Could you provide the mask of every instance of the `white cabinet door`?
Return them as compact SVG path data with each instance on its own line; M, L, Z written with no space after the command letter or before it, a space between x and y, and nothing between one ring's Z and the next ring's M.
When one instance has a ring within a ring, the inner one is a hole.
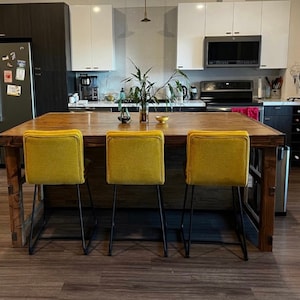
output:
M232 35L233 21L233 2L213 2L211 3L206 3L206 15L205 36L217 36Z
M98 5L91 7L91 29L92 60L94 68L98 68L100 70L114 70L114 51L113 28L113 22L112 5Z
M112 5L70 5L71 35L72 71L91 71L112 70L114 67L114 59L113 26L112 9Z
M177 68L180 69L190 70L195 69L203 69L203 43L205 32L204 33L205 21L205 3L179 3L178 6L178 20L177 43Z
M235 2L234 5L233 29L233 35L260 35L261 31L261 25L262 5L262 1L255 1L253 2Z
M206 3L206 36L242 35L260 35L261 27L261 16L262 4L259 0L254 2L228 2Z
M264 1L262 5L262 27L261 64L260 68L265 69L276 69L287 68L288 47L289 31L290 7L290 1Z
M69 5L70 11L71 35L71 48L72 66L72 70L86 70L91 69L92 62L91 57L91 35L90 12L90 7L83 5Z

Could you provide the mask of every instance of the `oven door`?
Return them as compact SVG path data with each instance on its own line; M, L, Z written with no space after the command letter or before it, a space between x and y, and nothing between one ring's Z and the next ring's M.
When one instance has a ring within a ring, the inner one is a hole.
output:
M220 105L216 104L210 105L212 104L207 104L206 107L206 111L209 112L231 112L233 107L244 108L253 107L257 107L259 111L259 116L258 120L261 122L263 122L264 116L264 110L263 106L252 106L254 105L249 106L231 105L225 105L220 103Z

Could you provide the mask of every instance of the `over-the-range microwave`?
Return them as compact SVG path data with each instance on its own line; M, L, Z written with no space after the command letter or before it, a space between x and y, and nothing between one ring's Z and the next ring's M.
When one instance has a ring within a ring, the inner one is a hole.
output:
M260 64L261 36L231 36L217 37L205 37L204 42L204 51L205 67L259 67Z

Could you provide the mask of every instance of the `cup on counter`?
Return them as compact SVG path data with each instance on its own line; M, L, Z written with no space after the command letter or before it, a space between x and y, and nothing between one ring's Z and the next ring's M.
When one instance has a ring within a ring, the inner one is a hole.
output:
M79 94L78 93L74 93L73 96L75 100L75 102L78 102L79 100Z
M69 96L69 103L71 104L75 103L75 98L72 94L72 96Z
M265 88L265 98L267 99L271 98L271 87L268 85L266 85Z

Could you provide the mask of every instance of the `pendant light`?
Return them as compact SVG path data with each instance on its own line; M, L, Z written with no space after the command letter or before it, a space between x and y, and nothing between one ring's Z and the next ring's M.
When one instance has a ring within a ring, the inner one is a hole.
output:
M151 21L151 20L147 18L146 2L146 0L145 1L145 5L144 14L144 18L140 21L143 22L147 22Z

